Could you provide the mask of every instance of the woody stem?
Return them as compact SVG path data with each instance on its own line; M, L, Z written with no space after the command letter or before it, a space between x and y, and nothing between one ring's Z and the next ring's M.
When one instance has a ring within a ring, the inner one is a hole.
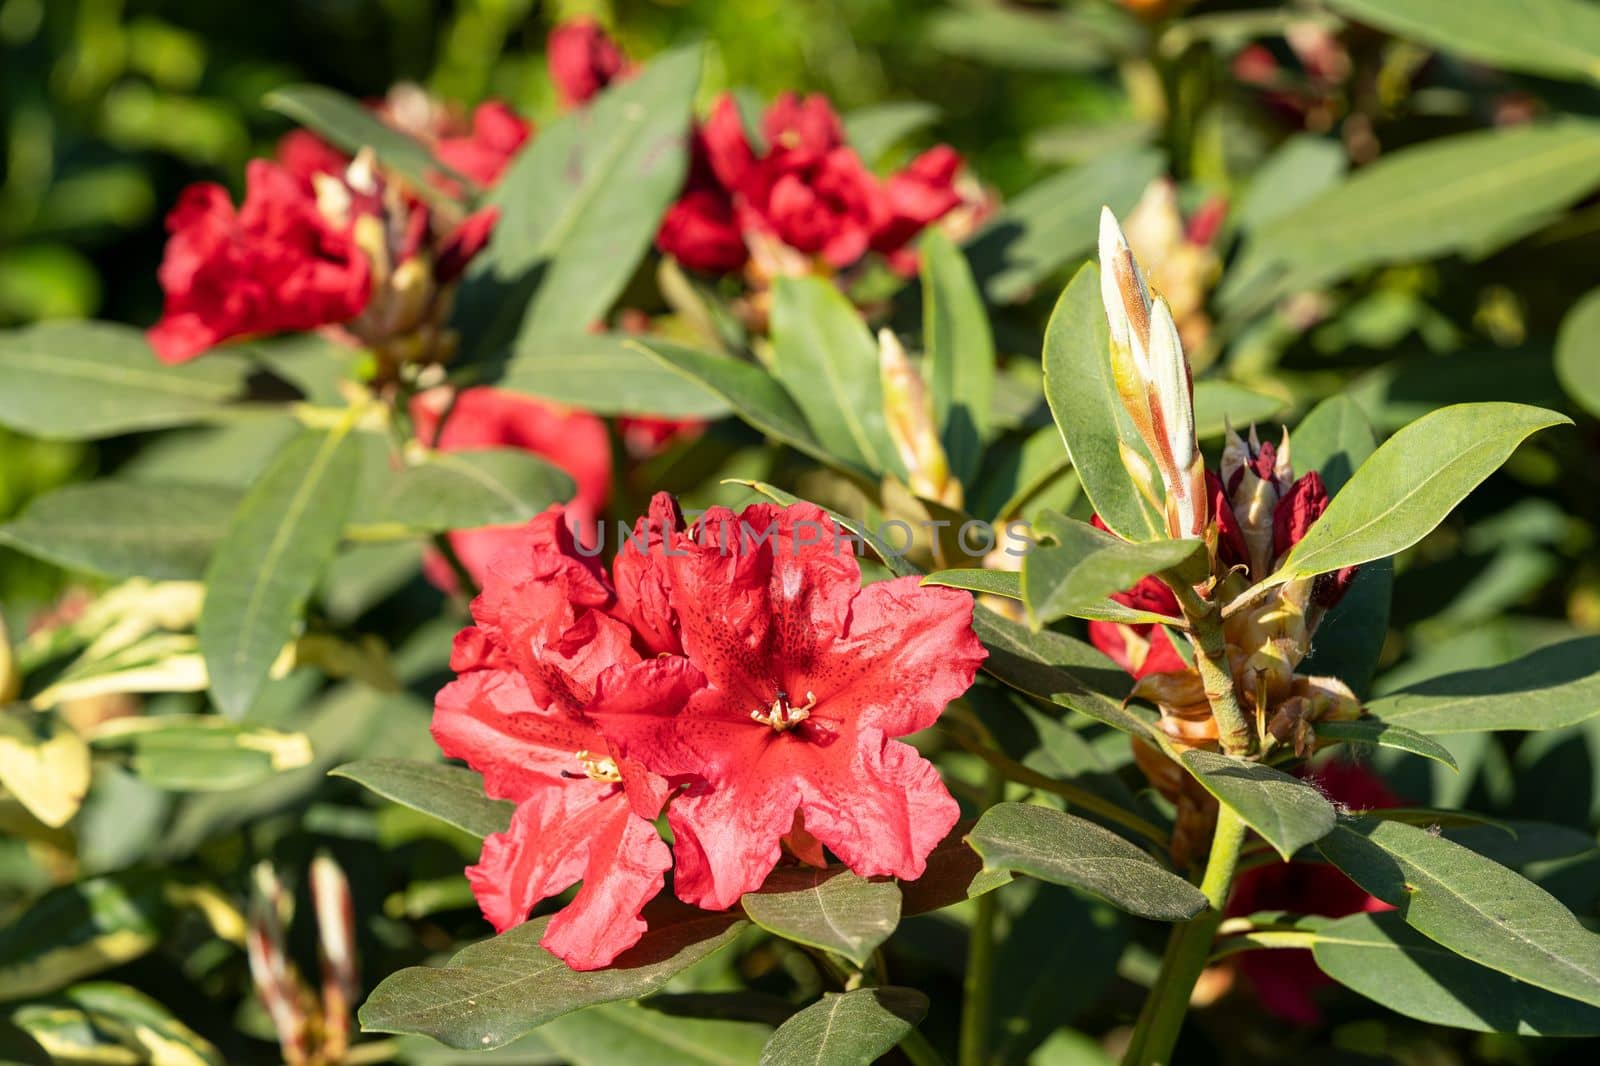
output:
M1191 584L1180 576L1165 573L1162 578L1176 596L1185 620L1197 670L1218 729L1222 749L1231 756L1251 756L1257 751L1257 730L1240 703L1228 661L1225 635L1219 605L1200 596Z
M989 892L975 900L976 911L970 937L964 984L958 1060L959 1066L982 1066L988 1059L988 1027L996 948L997 893ZM996 768L990 765L986 770L983 809L987 810L1004 799L1005 781Z

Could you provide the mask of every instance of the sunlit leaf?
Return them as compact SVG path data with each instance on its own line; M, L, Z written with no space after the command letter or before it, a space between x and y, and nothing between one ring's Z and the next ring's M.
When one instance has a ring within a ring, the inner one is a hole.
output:
M929 999L916 989L878 985L843 993L830 993L789 1019L774 1033L762 1053L759 1066L811 1066L824 1062L832 1066L869 1066L897 1044L928 1011Z
M1330 0L1331 8L1354 19L1402 37L1414 39L1489 65L1509 70L1589 82L1600 81L1600 11L1583 0Z
M1268 766L1201 749L1183 751L1181 760L1200 783L1220 801L1234 810L1244 822L1261 835L1287 861L1301 848L1322 838L1334 829L1337 815L1333 805L1314 786Z
M397 758L372 758L341 765L330 773L356 781L380 796L429 815L481 838L507 829L513 807L509 802L489 798L484 793L482 779L477 773L462 767Z
M776 869L759 890L742 896L741 906L753 922L780 936L842 955L860 966L865 965L872 952L894 932L900 918L901 894L894 880L865 880L841 867L824 869L802 866Z
M1389 722L1429 735L1504 730L1544 730L1574 725L1600 713L1600 637L1585 637L1543 648L1505 665L1448 674L1413 684L1370 703L1368 712Z
M966 259L944 233L932 228L921 241L921 274L924 320L925 369L937 423L953 476L969 486L982 460L984 442L988 439L995 377L995 349L985 307Z
M1054 542L1041 544L1024 558L1022 572L1023 595L1031 622L1037 627L1064 617L1097 617L1103 614L1102 606L1111 594L1130 588L1147 575L1179 567L1206 550L1201 540L1159 540L1140 543L1129 542L1084 523L1047 511L1038 517L1038 530Z

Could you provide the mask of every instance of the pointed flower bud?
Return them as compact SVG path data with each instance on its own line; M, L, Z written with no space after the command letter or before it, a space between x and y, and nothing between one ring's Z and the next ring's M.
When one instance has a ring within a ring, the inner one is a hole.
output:
M331 1061L339 1061L348 1047L350 1010L359 993L355 940L356 932L353 903L347 878L337 862L328 853L317 854L311 863L310 876L313 904L317 916L323 989L323 1051Z
M1153 299L1114 215L1106 208L1102 210L1099 249L1102 297L1108 320L1113 378L1120 399L1154 460L1164 486L1168 534L1184 538L1203 536L1208 518L1203 467L1195 436L1191 374L1171 311L1162 298Z
M937 430L931 397L921 376L892 331L883 328L878 334L884 409L889 434L908 472L907 486L918 496L958 508L962 501L962 484L950 475L947 458Z
M1230 507L1248 547L1248 560L1251 578L1259 581L1268 574L1275 559L1288 549L1286 545L1276 540L1277 509L1289 488L1292 476L1289 458L1289 438L1286 430L1279 446L1260 442L1253 425L1246 440L1229 427L1221 467Z

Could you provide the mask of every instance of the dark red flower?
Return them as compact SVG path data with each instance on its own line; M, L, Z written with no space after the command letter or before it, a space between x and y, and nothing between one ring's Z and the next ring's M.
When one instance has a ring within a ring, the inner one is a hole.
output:
M918 257L907 247L925 227L943 217L962 203L962 197L954 186L962 165L961 155L947 145L939 145L921 154L903 169L890 176L884 185L890 218L872 237L872 248L889 258L891 266L902 274L916 273Z
M830 152L845 145L843 123L826 97L821 94L812 94L803 98L792 92L784 92L773 101L763 117L762 130L769 148L768 157L786 158L785 169L814 165Z
M547 40L547 61L550 76L562 107L569 109L583 105L614 81L630 76L631 67L620 49L596 20L588 17L580 17L562 23L553 29Z
M1274 549L1280 557L1302 539L1327 508L1329 498L1319 472L1310 471L1297 480L1279 502L1273 512ZM1331 608L1341 600L1352 584L1358 571L1357 567L1347 567L1332 573L1319 575L1316 580L1314 595L1316 603L1325 608Z
M1248 545L1220 478L1209 470L1205 474L1211 517L1216 526L1218 560L1224 568L1247 567L1251 564Z
M351 320L365 308L371 289L371 267L365 255L356 247L347 228L335 228L319 213L315 199L303 182L282 166L260 159L248 164L246 197L236 212L223 188L209 183L187 187L166 221L170 236L158 275L166 298L162 318L147 333L159 359L169 364L187 361L229 338L283 331L301 331Z
M434 278L442 285L459 279L472 259L486 247L498 218L498 208L490 206L482 209L468 216L445 237L434 266Z
M763 160L759 169L763 172L761 183L750 188L750 205L760 225L800 252L819 255L835 269L851 265L869 251L871 236L887 223L890 213L880 182L865 168L852 148L835 148L813 163L787 165L809 157L797 151Z
M1088 635L1092 644L1136 679L1152 674L1184 671L1188 666L1170 640L1165 629L1153 623L1123 623L1091 620L1088 624ZM1131 608L1175 618L1180 617L1181 609L1171 589L1153 575L1148 575L1131 588L1111 597L1114 601ZM1110 530L1096 513L1091 518L1091 524L1105 532Z
M1330 864L1293 862L1259 867L1245 872L1237 880L1227 908L1228 915L1246 915L1260 911L1277 911L1333 917L1389 909L1388 905L1371 896ZM1268 1011L1289 1022L1310 1025L1323 1019L1312 993L1330 981L1315 964L1309 951L1275 949L1246 952L1238 957L1239 969ZM1334 759L1304 775L1338 804L1359 810L1393 808L1401 803L1379 775L1351 760Z
M491 100L479 105L473 112L470 131L460 135L440 135L432 147L438 159L461 174L486 187L494 185L533 133L532 124L522 118L503 102Z
M782 856L782 842L801 812L806 830L859 874L919 877L929 852L954 824L959 811L933 766L907 745L893 739L930 726L949 702L968 689L985 654L971 628L972 598L952 590L921 587L914 577L861 586L859 566L825 511L805 503L781 508L763 503L741 513L714 508L665 555L684 650L710 681L678 712L615 713L597 708L593 716L626 756L669 778L689 775L695 783L670 807L679 898L710 908L726 908L760 885Z
M703 158L711 179L725 191L730 193L742 187L750 175L756 160L748 140L738 105L731 95L725 94L716 101L707 119L697 132L695 140L697 158ZM691 173L691 185L707 183L704 174Z
M748 249L731 200L726 193L715 188L688 189L666 212L656 238L658 248L692 270L710 274L732 273L742 267L748 256Z
M318 174L342 176L350 161L350 157L327 143L315 134L306 129L294 129L283 136L276 145L275 158L279 164L302 181L307 189L311 189L313 177Z
M666 781L618 753L584 713L605 706L615 713L651 714L677 709L703 681L688 661L678 657L643 660L632 644L628 627L598 608L611 596L596 566L574 553L561 508L553 508L506 539L503 550L485 568L483 593L472 603L475 625L458 634L451 666L460 675L437 696L432 732L442 751L482 773L486 794L518 804L507 831L486 837L480 862L466 872L486 919L500 932L522 923L536 904L581 881L582 889L551 921L540 944L578 970L601 968L638 940L646 928L640 909L660 891L672 856L653 825L670 792Z
M441 431L438 424L450 401L446 392L419 395L411 404L418 439L444 451L505 447L518 448L545 457L573 477L578 491L566 508L566 517L592 540L598 519L610 497L612 472L610 439L603 421L591 414L488 387L476 387L461 391ZM456 531L449 534L451 546L471 574L480 581L487 565L505 546L521 540L521 526ZM430 580L443 589L454 588L454 576L441 559L430 559L426 570Z

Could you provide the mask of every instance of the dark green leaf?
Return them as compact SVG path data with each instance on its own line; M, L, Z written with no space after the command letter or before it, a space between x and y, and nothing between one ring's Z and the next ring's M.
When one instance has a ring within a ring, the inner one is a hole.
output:
M790 1018L774 1033L760 1056L760 1066L869 1066L893 1048L926 1014L929 1004L927 997L915 989L878 985L843 993L826 993L823 998Z
M156 944L169 913L161 877L151 874L100 876L51 890L0 928L0 1001L46 994L84 977L105 971L144 954Z
M177 367L160 364L140 330L102 322L47 322L0 334L0 424L33 436L52 439L85 440L199 422L215 418L243 392L250 365L230 352L216 352Z
M1420 682L1376 700L1368 707L1371 714L1420 733L1431 735L1499 730L1549 730L1575 724L1600 713L1600 637L1584 637L1538 650L1505 665L1454 673Z
M1198 749L1182 752L1182 762L1206 789L1237 813L1244 822L1259 833L1287 861L1301 848L1326 836L1335 827L1337 816L1334 807L1314 786L1267 766L1213 752Z
M519 449L504 448L430 453L421 462L398 469L385 468L376 484L366 485L348 524L355 527L371 527L370 532L388 538L525 522L553 503L571 498L574 489L571 477L545 459ZM348 535L363 536L361 529L351 529Z
M1340 13L1398 36L1412 38L1497 68L1590 83L1600 81L1600 10L1584 0L1331 0L1331 6Z
M745 923L730 914L691 910L663 899L645 909L649 929L641 940L604 970L576 972L537 945L550 919L540 918L459 951L445 967L409 967L389 976L376 987L358 1013L364 1031L422 1034L461 1050L481 1050L499 1047L554 1019L589 1005L639 998L659 990L675 974L732 942Z
M1024 558L1022 570L1023 593L1030 620L1036 628L1064 617L1102 617L1104 604L1112 594L1129 588L1148 575L1179 567L1206 551L1201 540L1159 540L1135 543L1047 510L1037 518L1039 532L1054 539L1054 544L1041 544Z
M983 895L1012 881L1008 871L986 869L981 858L968 844L966 838L973 822L965 821L957 824L950 834L934 848L927 858L923 876L914 881L899 881L902 898L902 916L909 917L943 909Z
M953 476L970 486L982 460L984 443L989 437L995 377L995 349L984 304L965 257L941 231L931 228L921 241L921 280L923 292L925 365L937 423Z
M514 804L490 798L484 794L482 779L477 773L462 767L397 758L375 758L361 760L336 767L330 774L355 781L382 797L429 815L480 838L507 830Z
M1006 869L1043 880L1085 890L1130 913L1162 921L1179 921L1191 918L1206 908L1206 899L1196 887L1176 875L1127 840L1087 820L1045 806L1004 802L984 812L968 838L988 867Z
M612 1066L625 1063L682 1066L747 1066L756 1060L772 1031L768 1025L665 1014L654 1009L657 999L642 1003L606 1003L564 1016L542 1026L535 1034L556 1060L571 1066Z
M1555 353L1555 368L1565 392L1581 407L1590 414L1600 417L1600 288L1587 294L1568 311L1561 325Z
M1403 920L1428 938L1466 958L1527 983L1593 1005L1600 1005L1600 936L1587 930L1551 895L1514 872L1466 848L1422 829L1397 822L1362 818L1346 821L1317 845L1324 855L1372 895L1396 907Z
M350 433L307 431L290 443L244 497L206 570L206 600L196 629L200 648L205 658L213 699L225 713L237 718L249 708L282 648L294 635L307 600L336 549L354 492L359 449Z
M1092 647L1066 635L1049 631L1033 632L980 606L974 612L974 628L990 654L981 668L1006 685L1033 696L1069 708L1137 737L1149 735L1149 719L1141 716L1137 707L1128 707L1109 693L1126 692L1131 683L1124 672Z
M604 415L649 415L671 418L718 418L728 413L728 402L668 367L620 334L589 334L570 337L535 337L514 354L495 386L505 390L534 396Z
M1325 740L1341 740L1402 750L1437 761L1459 772L1459 768L1450 752L1440 744L1410 729L1373 717L1365 717L1357 720L1318 722L1315 727L1317 738Z
M894 932L900 918L901 894L895 881L871 881L859 877L840 866L823 869L806 866L775 869L760 889L742 897L741 904L749 919L778 936L843 955L859 966L864 966L874 950Z
M1399 1013L1429 1023L1486 1032L1504 1032L1544 1036L1576 1036L1600 1034L1600 1010L1545 991L1462 958L1409 928L1398 913L1354 914L1318 929L1312 951L1319 967L1337 982Z
M98 481L65 487L34 500L19 518L0 527L0 540L27 553L68 568L89 571L113 577L146 577L155 579L198 580L217 541L221 538L241 494L230 488L199 485Z

